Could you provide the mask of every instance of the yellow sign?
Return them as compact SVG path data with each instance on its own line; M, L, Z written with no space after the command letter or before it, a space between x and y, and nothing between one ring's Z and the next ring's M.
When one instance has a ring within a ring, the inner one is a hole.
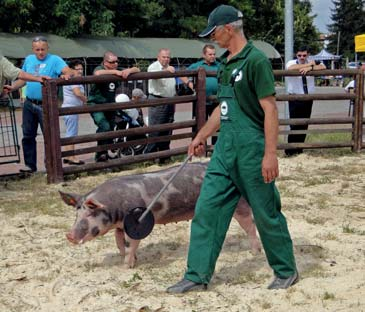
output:
M359 35L355 36L355 52L365 52L365 34L361 34L363 35Z

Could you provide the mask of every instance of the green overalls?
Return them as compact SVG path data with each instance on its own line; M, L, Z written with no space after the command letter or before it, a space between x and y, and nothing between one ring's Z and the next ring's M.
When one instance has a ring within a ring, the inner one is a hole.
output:
M280 197L274 182L264 183L261 170L264 153L264 131L257 126L245 113L238 103L233 85L237 82L241 69L244 73L246 61L242 61L237 69L233 70L231 82L227 83L221 82L218 90L221 112L220 134L202 186L191 227L191 234L187 268L184 278L199 283L208 283L212 277L217 259L221 249L234 212L240 197L245 197L252 208L255 221L268 261L276 276L285 278L294 274L296 270L292 243L285 218L281 212Z

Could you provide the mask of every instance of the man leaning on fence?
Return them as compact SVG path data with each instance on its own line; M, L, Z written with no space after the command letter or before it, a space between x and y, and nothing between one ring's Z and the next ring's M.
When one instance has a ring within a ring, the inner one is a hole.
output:
M22 144L25 166L25 168L20 169L20 172L33 172L37 171L37 145L36 138L39 124L43 134L42 97L42 87L40 82L26 82L22 79L18 79L12 86L12 90L16 90L22 87L26 84L26 99L24 103L23 112L22 116L23 120L22 126L23 134ZM74 71L68 67L64 60L59 56L48 53L49 48L47 38L43 36L38 36L32 39L32 48L33 54L26 56L22 69L26 72L35 76L48 76L52 78L56 78L63 74L63 78L67 79L73 75Z
M121 85L120 81L113 81L111 82L106 82L94 84L92 86L89 95L88 105L111 103L115 102L116 89ZM94 75L116 75L126 79L131 73L135 73L141 71L136 67L124 69L118 69L118 56L110 51L104 53L102 64L94 69ZM96 133L102 133L115 130L115 111L100 111L98 112L92 112L91 115L97 128ZM95 157L95 161L102 162L109 160L108 150L104 150L96 152ZM106 139L97 141L98 146L109 144L113 144L113 139Z
M307 75L312 71L326 69L325 65L318 61L308 59L309 55L309 49L305 46L298 48L296 55L297 58L287 62L286 69L299 71L302 76L292 76L287 78L288 94L309 94L314 93L315 85L314 77ZM310 118L313 104L313 100L293 100L289 102L289 114L290 118ZM304 143L307 134L290 134L288 137L288 143ZM286 156L291 156L302 153L304 149L286 149L285 152ZM308 125L291 125L290 130L301 130L303 131L308 129Z

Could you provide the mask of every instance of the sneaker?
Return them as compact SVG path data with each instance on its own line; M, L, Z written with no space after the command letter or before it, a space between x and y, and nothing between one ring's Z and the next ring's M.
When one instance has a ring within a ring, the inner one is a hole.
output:
M194 282L186 279L183 279L174 285L167 288L167 293L173 293L177 294L184 293L189 291L198 290L206 290L207 288L207 284L199 283Z
M24 166L23 168L19 169L19 172L22 173L33 173L37 170L34 170L28 166Z
M295 284L299 281L299 276L297 272L295 272L295 274L287 278L280 278L276 276L273 281L268 287L268 289L286 289Z

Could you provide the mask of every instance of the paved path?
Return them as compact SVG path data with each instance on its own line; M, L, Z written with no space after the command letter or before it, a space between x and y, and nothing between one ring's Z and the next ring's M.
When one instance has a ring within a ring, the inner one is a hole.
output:
M312 117L346 116L348 112L349 101L345 100L340 100L336 101L315 101L313 109ZM95 133L96 128L89 114L80 115L79 130L79 134L88 134ZM177 111L175 117L175 121L181 121L191 119L192 104L184 104L182 105L177 105ZM44 149L43 147L44 143L42 134L37 136L38 166L38 171L45 171L44 161ZM21 150L21 164L0 164L0 175L17 173L24 163L22 152ZM343 88L335 87L321 87L317 89L316 93L344 93ZM22 133L21 127L22 117L20 108L16 112L16 117L18 136L20 145L21 145ZM285 118L285 113L288 109L285 109L285 102L278 102L279 118ZM93 154L80 155L80 158L88 162L93 160ZM61 136L63 136L65 132L63 120L60 117ZM181 141L172 141L172 147L181 146ZM277 93L284 93L284 88L278 88ZM148 118L146 109L144 109L144 116Z

